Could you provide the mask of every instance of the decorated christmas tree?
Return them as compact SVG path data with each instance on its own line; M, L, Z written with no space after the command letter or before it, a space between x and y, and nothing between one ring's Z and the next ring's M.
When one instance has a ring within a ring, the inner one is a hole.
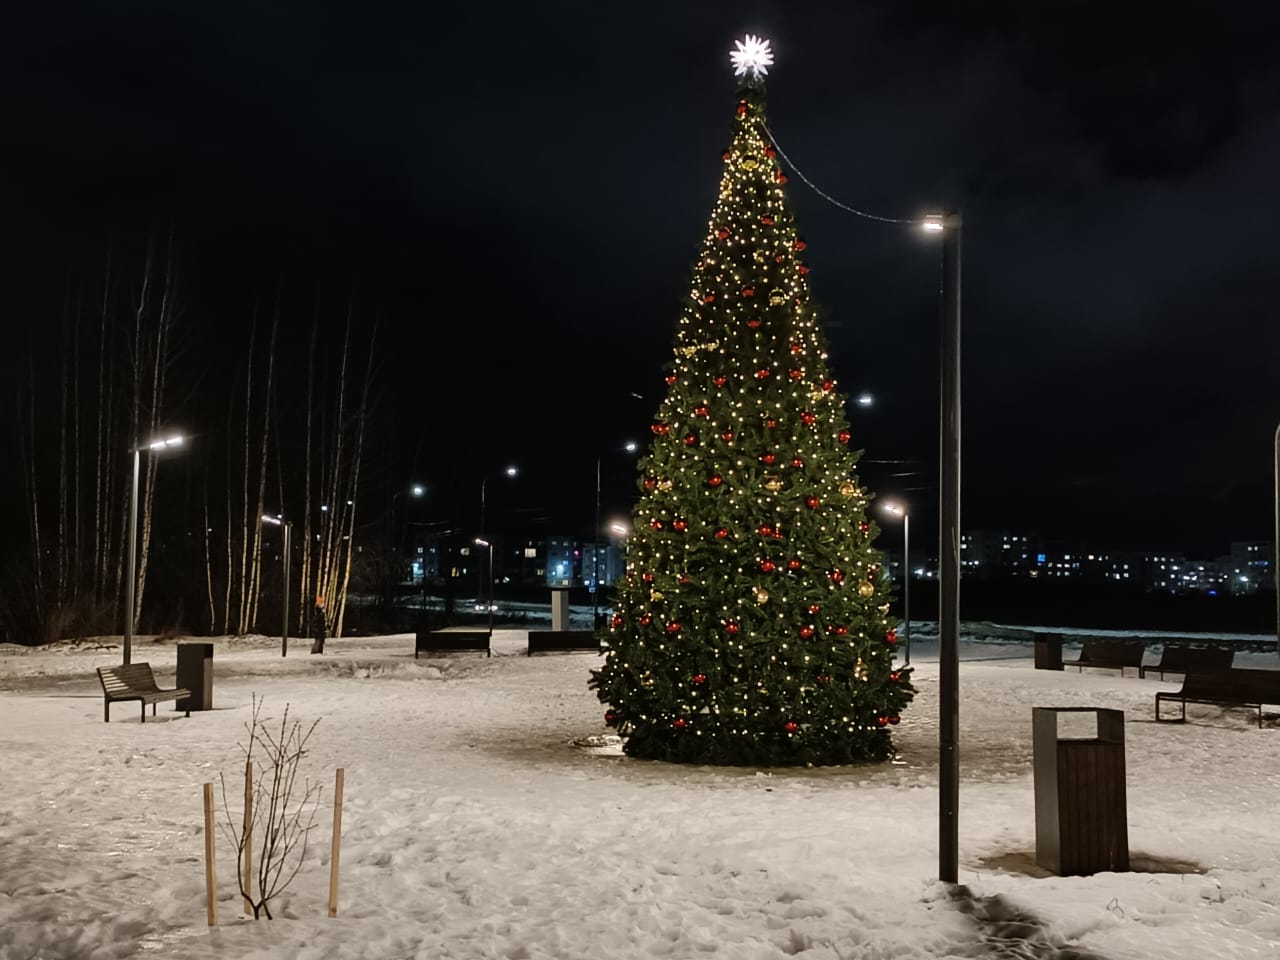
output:
M631 756L682 762L742 765L822 765L884 760L894 753L889 731L912 696L908 668L895 668L896 623L890 616L890 587L866 509L871 495L858 483L844 396L829 369L826 340L810 301L808 267L783 188L786 179L766 128L763 75L772 59L766 43L748 35L731 57L742 79L719 191L677 329L667 392L654 421L651 449L639 463L641 491L607 638L611 650L591 681Z

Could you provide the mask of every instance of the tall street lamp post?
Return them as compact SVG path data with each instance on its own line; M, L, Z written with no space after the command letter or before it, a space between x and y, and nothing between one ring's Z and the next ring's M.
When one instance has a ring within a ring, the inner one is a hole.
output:
M290 550L291 522L284 520L283 516L262 515L262 523L281 528L282 536L282 643L281 656L286 658L289 629L289 606Z
M186 440L181 434L150 442L144 446L135 444L133 448L132 477L128 517L127 571L125 605L125 619L123 645L123 665L130 665L135 613L134 607L135 599L137 520L140 457L142 450L157 452L181 446Z
M386 571L385 596L388 613L390 608L393 589L392 581L393 571L398 582L400 566L403 559L402 548L402 538L399 532L400 528L396 523L396 507L399 496L408 492L414 499L420 499L426 495L426 487L419 483L413 483L407 488L403 488L393 493L390 504L387 535L387 547L392 553L392 560Z
M1274 446L1275 522L1275 537L1273 542L1272 559L1272 566L1276 591L1276 610L1277 652L1280 653L1280 423L1276 429Z
M904 537L903 558L904 644L904 665L910 666L910 601L909 594L911 574L909 544L909 513L905 506L891 503L886 503L883 508L892 515L902 516Z
M479 539L490 539L485 525L486 505L486 493L488 474L482 478L480 497L480 520ZM518 467L509 464L502 472L507 478L515 478L519 472ZM490 594L492 590L492 563L490 559Z
M602 458L598 456L597 461L595 499L595 517L592 541L593 562L592 585L593 607L593 629L599 629L599 596L600 592L599 573L599 562L600 538L602 533L601 520L601 480ZM622 448L628 453L635 453L638 449L638 444L634 441L627 441Z
M479 537L473 540L475 546L488 547L489 584L487 594L488 620L488 627L490 638L492 638L494 626L493 581L493 547L492 542Z
M941 309L942 331L939 558L940 562L939 647L940 686L939 827L939 880L955 884L958 878L958 811L959 777L958 740L959 714L958 642L959 632L960 526L961 347L960 338L961 304L961 255L962 215L957 211L925 217L924 229L942 234Z

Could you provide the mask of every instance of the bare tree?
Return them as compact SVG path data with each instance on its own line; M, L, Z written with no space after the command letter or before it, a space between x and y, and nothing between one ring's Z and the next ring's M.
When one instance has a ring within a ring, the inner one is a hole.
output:
M223 830L237 848L237 864L242 863L246 844L257 838L256 867L257 892L248 889L242 869L236 870L241 895L252 907L255 919L265 916L271 920L270 902L286 890L304 863L310 833L314 828L323 788L305 778L299 783L301 762L306 755L306 746L320 720L315 720L304 730L300 721L289 721L289 705L285 707L278 729L273 729L261 716L263 700L252 697L251 720L245 724L249 742L241 745L247 763L254 771L252 792L252 816L237 823L231 812L225 775L220 774L224 815Z

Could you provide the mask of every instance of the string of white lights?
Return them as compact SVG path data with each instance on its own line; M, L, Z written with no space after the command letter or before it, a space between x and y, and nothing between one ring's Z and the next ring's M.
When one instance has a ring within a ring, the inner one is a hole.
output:
M766 124L761 121L760 125L764 130L772 144L789 168L795 174L816 193L838 208L867 219L887 223L918 224L923 221L912 218L894 218L877 215L856 208L837 200L825 192L815 184L791 161Z

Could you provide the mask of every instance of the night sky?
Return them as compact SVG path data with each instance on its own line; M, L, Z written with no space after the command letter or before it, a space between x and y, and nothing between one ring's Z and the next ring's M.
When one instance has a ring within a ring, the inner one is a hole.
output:
M1280 414L1280 58L1275 57L1276 15L1244 0L982 2L735 3L354 5L343 15L321 3L191 3L49 3L8 20L0 37L3 149L0 153L0 307L9 344L5 375L32 349L25 329L62 308L60 282L125 237L172 235L180 260L185 311L236 326L272 297L321 299L332 337L349 301L360 324L380 324L378 478L428 481L440 516L473 508L483 471L517 461L526 476L501 492L508 510L584 537L589 526L597 456L605 460L606 510L629 492L622 441L643 436L661 392L679 307L716 190L736 96L727 51L747 31L768 36L777 56L768 83L771 129L806 177L843 202L888 217L915 217L950 204L964 209L964 526L1008 528L1098 547L1179 549L1196 556L1225 553L1230 540L1271 538L1272 440ZM857 218L834 207L792 176L789 185L842 390L873 393L875 407L850 413L871 489L910 498L922 541L931 540L937 502L938 245L909 228ZM238 338L190 343L216 378ZM287 341L304 350L310 310L286 311Z

